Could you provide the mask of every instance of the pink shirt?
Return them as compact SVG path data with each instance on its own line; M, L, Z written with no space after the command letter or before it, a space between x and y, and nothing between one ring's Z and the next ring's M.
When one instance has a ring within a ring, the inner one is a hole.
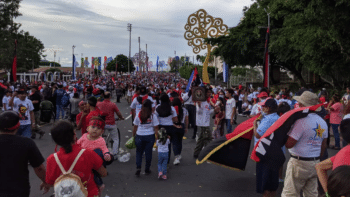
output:
M330 123L333 124L340 124L341 120L342 122L343 112L343 105L339 102L337 102L330 107L334 109L335 110L330 111Z
M82 147L80 148L92 150L99 149L101 149L103 153L104 154L110 151L109 150L108 148L107 148L105 140L101 137L100 137L96 140L91 140L87 138L88 133L86 133L76 142Z

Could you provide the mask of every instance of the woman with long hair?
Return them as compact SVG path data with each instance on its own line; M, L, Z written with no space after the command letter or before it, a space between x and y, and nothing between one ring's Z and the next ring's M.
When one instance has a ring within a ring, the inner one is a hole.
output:
M155 139L158 134L158 127L159 123L158 119L156 115L152 113L152 101L147 99L143 101L142 107L139 113L135 116L134 122L133 137L135 137L136 151L136 162L137 170L135 174L136 176L140 176L142 160L143 153L145 153L146 164L145 169L145 174L147 175L151 173L150 169L152 158L152 150L155 140Z
M108 175L106 169L103 165L103 161L100 156L93 151L94 150L83 149L78 145L76 143L76 134L73 125L69 122L65 120L61 120L56 122L51 130L51 134L52 138L57 145L61 147L59 151L57 152L57 156L62 165L65 169L69 169L75 159L80 152L82 153L73 169L73 173L77 172L77 174L81 179L82 183L86 183L86 187L88 192L88 197L99 196L99 191L93 177L94 177L92 170L96 170L102 178ZM54 154L51 154L47 159L46 181L49 185L53 186L56 180L62 173L54 157Z
M159 126L160 128L164 128L169 136L170 136L171 142L169 145L169 152L168 163L170 162L171 150L171 144L174 142L172 138L176 137L175 134L176 131L174 125L178 125L180 124L178 120L178 115L174 107L172 106L168 95L164 93L162 93L160 97L160 105L156 106L155 114L156 114L159 120ZM177 146L177 144L173 146Z
M170 140L173 145L173 149L175 157L174 164L174 165L178 165L179 164L181 159L182 145L182 141L184 134L188 132L188 113L187 109L182 106L182 101L178 98L174 98L172 102L172 106L174 107L176 111L178 116L177 117L179 121L178 123L174 125L174 131L175 131L173 136Z

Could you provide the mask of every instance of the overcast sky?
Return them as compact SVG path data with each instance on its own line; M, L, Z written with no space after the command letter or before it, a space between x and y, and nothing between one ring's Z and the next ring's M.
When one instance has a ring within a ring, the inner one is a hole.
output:
M50 61L54 60L54 50L57 50L56 61L60 58L60 63L64 66L72 66L72 45L76 46L74 51L79 61L83 52L83 57L88 57L91 63L91 57L114 57L119 54L129 55L129 33L127 30L127 24L132 23L131 46L131 57L138 52L138 37L141 36L141 49L146 51L146 43L148 46L148 53L151 61L155 64L157 56L162 60L167 61L168 57L174 56L174 50L178 56L194 56L192 49L184 38L185 31L184 27L187 22L188 16L201 8L206 10L210 16L221 18L228 27L233 27L237 25L243 14L242 10L244 6L248 6L252 4L252 0L151 0L142 1L138 0L95 0L22 0L19 11L24 15L17 18L16 22L21 23L23 29L42 41L45 47L47 56L46 59Z

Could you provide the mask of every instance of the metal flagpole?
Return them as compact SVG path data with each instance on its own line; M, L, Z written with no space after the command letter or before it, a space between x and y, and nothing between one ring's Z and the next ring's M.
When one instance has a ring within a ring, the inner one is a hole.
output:
M131 49L131 38L132 24L128 23L128 27L127 25L128 29L129 33L130 31L129 44L129 52L128 67L128 72L130 75L130 63Z

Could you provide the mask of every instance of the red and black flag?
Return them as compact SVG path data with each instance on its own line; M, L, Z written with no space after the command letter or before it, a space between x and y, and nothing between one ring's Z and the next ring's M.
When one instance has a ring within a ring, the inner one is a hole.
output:
M245 170L246 165L248 157L250 150L250 146L253 135L253 122L257 119L262 117L258 115L245 121L238 125L232 133L228 134L224 137L213 141L203 149L200 153L198 158L196 162L197 164L201 164L207 160L212 163L225 167L232 169L239 170Z
M269 81L269 50L268 52L269 38L270 30L269 28L267 29L266 38L265 48L263 65L264 79L264 87L268 87Z
M313 106L300 108L298 108L290 111L282 115L265 133L259 140L255 146L251 155L251 159L257 162L262 161L272 168L278 169L282 166L285 161L285 157L282 148L285 144L288 138L288 133L295 122L300 119L307 117L311 113L318 113L316 112L323 104Z
M10 81L12 82L16 82L17 80L17 56L16 52L17 46L17 40L15 40L14 58L12 64L10 76Z

